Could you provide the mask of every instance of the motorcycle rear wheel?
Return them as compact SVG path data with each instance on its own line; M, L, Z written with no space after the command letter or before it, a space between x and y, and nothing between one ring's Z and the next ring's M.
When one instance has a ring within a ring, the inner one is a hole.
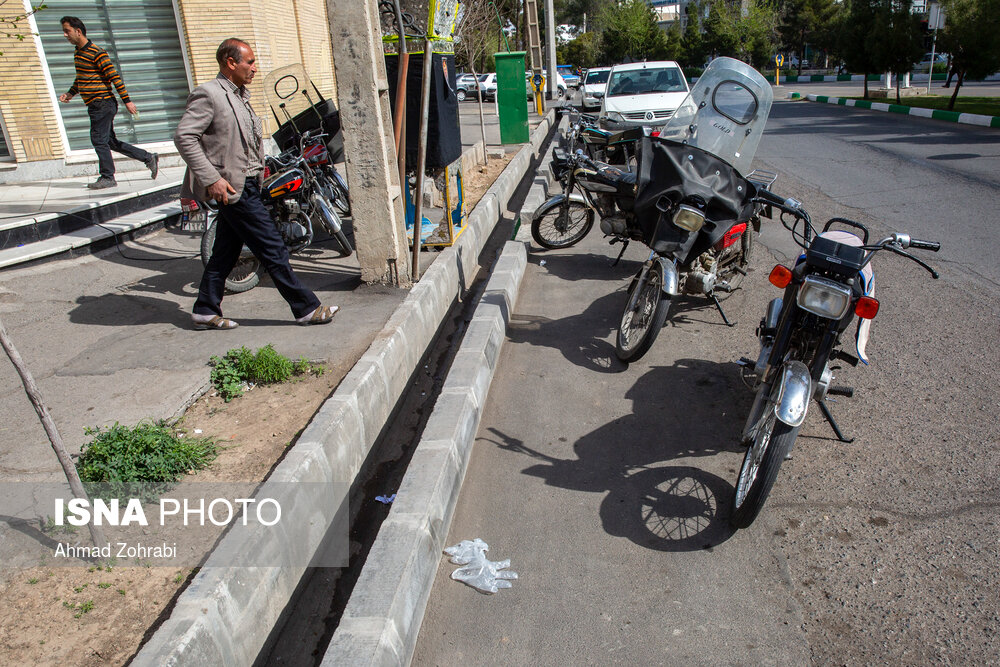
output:
M628 300L621 318L616 339L616 356L623 362L637 361L649 350L663 326L667 316L671 298L662 291L662 275L655 265L645 275L641 281L636 281L628 293Z
M762 508L776 479L780 467L787 453L793 445L800 427L793 427L777 420L774 409L775 405L773 401L765 400L742 464L734 493L730 521L731 526L738 529L748 527L755 520ZM765 386L759 391L770 391Z
M240 258L226 279L225 284L226 291L230 293L241 293L251 290L259 284L263 268L259 261L245 245L241 252ZM214 213L209 213L210 217L206 222L207 226L201 241L201 256L203 265L207 266L213 250L217 232L217 221Z
M544 206L535 213L531 226L532 239L542 247L548 249L559 249L573 246L585 237L593 225L595 215L593 210L581 201L567 200L551 204L548 208Z

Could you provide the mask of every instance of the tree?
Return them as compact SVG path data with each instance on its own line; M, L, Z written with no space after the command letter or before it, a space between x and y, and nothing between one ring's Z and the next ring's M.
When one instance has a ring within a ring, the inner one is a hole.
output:
M754 66L761 65L769 60L774 49L777 38L777 11L765 0L746 0L743 5L720 2L713 2L706 25L705 39L711 51L719 55L729 55Z
M683 53L682 64L693 67L702 67L709 54L709 48L705 41L702 29L702 7L696 0L692 0L684 9L687 18L686 27L683 34L682 41Z
M666 59L678 61L682 60L684 54L683 37L679 22L675 21L670 26L665 34L664 54Z
M22 42L26 36L25 31L22 26L22 21L39 11L46 9L46 5L42 4L37 6L32 6L30 11L24 12L22 7L19 2L12 7L8 8L6 6L10 0L0 0L0 35L8 39L15 39ZM0 49L0 56L4 56L4 51ZM29 35L33 33L28 32Z
M606 62L622 62L646 60L655 60L663 57L666 46L665 35L658 25L652 7L644 0L625 0L619 4L605 6L598 17L599 24L603 27L602 40L604 58Z
M783 47L795 51L799 57L798 73L800 74L807 44L816 44L817 40L822 38L823 30L833 20L836 10L833 0L785 0L780 11L780 20L778 31Z
M944 32L940 36L941 49L951 55L953 68L957 76L955 87L947 109L953 110L960 88L966 77L981 78L1000 70L1000 0L944 0L942 4L946 16Z
M873 51L874 45L869 38L875 28L875 17L879 0L848 0L849 4L844 13L840 28L837 49L849 71L862 73L864 77L864 99L869 99L868 75L876 71L876 58Z
M490 4L481 1L467 3L462 6L455 37L455 45L456 55L461 54L467 63L471 72L478 80L476 64L488 56L492 57L492 51L497 48L498 28L496 13ZM484 166L487 162L485 119L483 108L483 96L480 92L477 96L479 107L481 132L483 145Z
M874 57L875 64L881 71L887 71L900 75L911 72L924 51L919 16L912 13L912 0L880 0L875 15L873 32L869 36L869 47ZM900 103L900 83L897 75L896 102Z
M588 32L580 35L563 47L556 49L562 62L579 68L589 68L597 66L601 63L599 39L597 32Z

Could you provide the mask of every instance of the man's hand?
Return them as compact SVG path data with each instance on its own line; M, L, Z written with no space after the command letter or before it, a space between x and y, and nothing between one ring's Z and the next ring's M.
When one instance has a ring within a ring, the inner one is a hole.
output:
M128 112L133 115L137 115L138 113L136 106L133 102L129 101L131 102L126 103L125 106Z
M223 205L228 204L229 194L235 194L236 192L234 188L223 178L221 178L207 188L207 192L210 198L211 198Z
M70 101L73 97L68 93L64 93L59 96L60 103L61 102L66 103Z

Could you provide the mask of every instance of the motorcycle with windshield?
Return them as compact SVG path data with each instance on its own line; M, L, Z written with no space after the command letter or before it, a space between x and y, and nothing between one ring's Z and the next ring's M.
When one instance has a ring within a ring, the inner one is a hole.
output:
M745 63L729 58L717 58L708 66L687 97L656 136L645 137L639 141L639 170L630 221L651 251L629 287L616 338L616 356L627 363L641 358L650 348L664 324L672 301L683 294L709 297L726 324L732 326L719 300L739 287L746 273L761 215L768 215L768 209L757 200L757 193L773 185L776 174L749 170L773 102L771 87L761 74Z
M771 272L769 281L785 293L769 303L757 332L761 349L756 360L740 359L745 379L757 392L742 434L742 442L748 448L739 472L729 522L736 528L748 527L758 515L776 479L779 468L793 446L811 401L815 401L840 442L852 442L843 435L826 402L827 396L853 396L853 387L834 385L834 363L841 361L850 365L869 364L865 351L872 320L879 311L879 303L874 297L873 256L883 250L911 259L938 279L938 274L921 260L909 254L906 249L940 250L940 243L913 239L908 234L894 233L870 245L868 229L860 223L842 218L831 218L817 235L808 214L796 200L784 200L767 191L760 193L763 201L781 211L781 219L805 253L790 268L779 263ZM858 325L850 332L856 317Z

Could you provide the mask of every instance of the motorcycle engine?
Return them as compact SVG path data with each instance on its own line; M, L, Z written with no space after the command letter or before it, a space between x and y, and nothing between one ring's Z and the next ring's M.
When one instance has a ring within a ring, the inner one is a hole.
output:
M301 223L292 221L294 222L279 222L278 225L280 232L287 244L293 244L302 239L308 236L308 230Z
M624 236L627 230L625 218L622 216L610 216L608 217L602 217L600 224L601 230L605 235Z
M707 257L707 253L700 258L700 261L695 263L691 270L687 275L684 285L685 292L691 294L711 294L716 285L716 264L714 258Z

